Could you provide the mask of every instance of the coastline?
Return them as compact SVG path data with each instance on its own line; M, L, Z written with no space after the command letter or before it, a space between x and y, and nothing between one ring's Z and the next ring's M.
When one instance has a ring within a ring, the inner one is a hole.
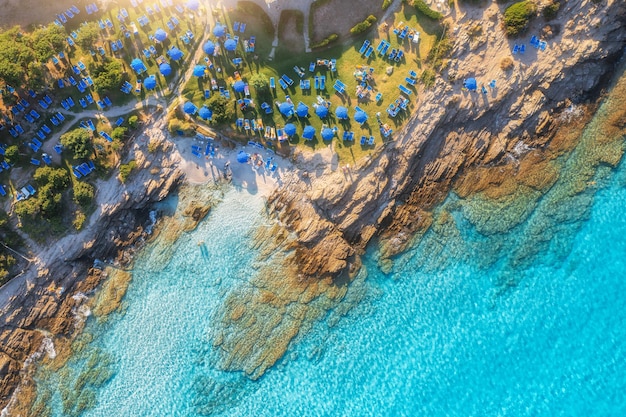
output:
M591 61L607 57L608 51L582 50L579 55L573 54L547 77L530 63L524 68L528 85L523 92L515 91L512 85L499 87L497 99L487 107L481 107L479 98L461 92L458 84L449 86L442 81L420 98L420 105L395 143L390 143L378 158L346 170L333 165L332 152L324 154L323 162L316 161L310 154L300 153L293 159L311 175L298 179L288 161L276 158L279 167L275 177L236 162L236 151L222 147L213 163L206 166L207 160L194 161L188 153L192 139L177 140L174 147L163 134L165 125L155 124L148 133L150 137L163 136L162 152L150 156L138 141L132 150L140 167L125 186L105 187L98 194L99 211L93 214L88 228L41 254L40 259L19 281L14 280L0 293L5 321L26 329L18 342L5 341L7 345L29 354L5 361L4 368L15 372L16 363L23 362L42 346L43 339L36 329L43 326L64 338L76 333L73 311L83 302L72 298L78 293L92 293L101 281L100 273L83 279L94 259L117 258L122 265L131 258L137 242L146 238L143 232L152 204L165 198L185 180L192 184L206 184L219 178L226 160L230 160L235 186L269 197L269 211L276 215L284 229L297 236L295 258L290 260L294 277L305 275L307 280L320 279L329 285L315 291L329 291L336 276L353 277L360 266L359 255L373 238L380 238L384 256L381 263L390 269L393 256L405 249L419 233L431 226L429 213L457 183L457 178L477 167L503 166L522 159L528 152L516 155L514 137L540 151L567 152L574 144L555 149L550 147L558 126L551 118L567 108L568 98L578 91L593 92L609 69ZM566 71L573 73L578 66L584 66L587 76L582 85L569 85L558 73ZM497 134L486 128L489 120L507 120ZM540 63L544 69L554 66L558 55ZM545 84L547 88L541 98L532 93ZM150 166L158 166L164 174L150 175ZM271 239L279 232L272 230L261 239ZM454 59L467 57L459 48ZM602 36L618 36L606 28ZM586 2L579 1L567 6L573 8ZM550 186L549 181L536 186L540 188ZM4 390L3 403L9 400ZM14 378L4 384L15 384ZM487 71L480 77L490 77ZM534 99L523 102L529 95Z

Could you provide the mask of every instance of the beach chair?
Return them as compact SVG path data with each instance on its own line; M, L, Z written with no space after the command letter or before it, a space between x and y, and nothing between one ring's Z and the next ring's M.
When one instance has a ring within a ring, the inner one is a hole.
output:
M43 161L47 164L45 165L49 165L53 162L52 161L49 155L45 153L43 153L42 156Z
M239 33L240 31L240 33L244 33L246 28L246 23L240 23Z
M275 79L274 77L270 77L269 84L271 89L275 89L276 88L275 85Z
M243 126L244 121L243 118L238 118L236 122L236 126L239 128L242 128Z
M63 83L63 79L58 79L57 81L59 89L60 88L64 88L65 86L64 81Z
M364 135L362 135L360 141L360 145L365 146L367 141L367 137Z
M383 94L384 93L378 92L375 97L375 101L378 102L383 99Z
M325 81L326 77L327 76L323 75L319 77L320 85L320 90L324 90L326 89L325 85Z
M309 70L310 72L314 72L315 70L316 65L314 61L312 61L311 63L310 61Z
M513 51L512 49L512 54L515 55L517 54L519 50L519 46L518 44L514 44Z

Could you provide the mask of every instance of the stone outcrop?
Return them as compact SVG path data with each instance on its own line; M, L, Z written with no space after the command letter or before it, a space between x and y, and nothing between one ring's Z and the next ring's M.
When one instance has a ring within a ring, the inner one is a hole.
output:
M80 324L80 308L88 298L84 296L94 290L103 278L102 270L93 268L95 260L114 260L119 266L130 260L138 242L145 237L144 228L150 222L148 214L152 204L165 198L182 181L182 172L177 168L178 161L171 153L161 129L143 132L161 143L160 152L150 153L137 142L129 152L129 158L135 159L138 169L134 171L125 185L121 185L115 177L97 184L98 192L96 196L99 208L93 215L89 226L79 234L67 236L38 253L38 257L29 269L9 283L5 291L15 294L9 299L4 301L0 317L0 408L4 408L21 378L25 360L41 349L44 338L52 335L59 338L69 338Z
M337 170L328 178L292 184L287 189L276 192L268 201L279 220L296 236L296 255L300 273L308 277L326 278L349 272L359 263L358 257L373 236L378 235L383 257L382 264L389 268L391 257L406 248L416 234L430 226L432 208L445 198L455 182L472 168L485 166L485 170L472 170L475 180L461 179L460 191L471 192L464 184L473 183L472 189L485 189L505 176L520 172L527 187L539 189L551 186L557 175L547 163L560 148L548 147L558 124L552 117L565 110L573 99L579 101L595 94L621 53L626 39L624 4L616 1L597 3L586 0L568 1L559 13L562 21L567 22L548 44L548 53L532 51L533 56L519 58L512 71L501 71L492 51L511 50L499 26L501 15L496 4L484 9L468 7L466 16L458 18L451 29L455 38L455 45L450 65L433 89L424 93L403 130L394 141L386 143L383 154L346 173ZM460 78L466 76L486 80L497 79L498 87L486 93L462 91ZM481 24L484 38L476 47L466 33L478 20ZM542 26L538 21L529 32L539 32ZM504 186L496 192L506 192Z

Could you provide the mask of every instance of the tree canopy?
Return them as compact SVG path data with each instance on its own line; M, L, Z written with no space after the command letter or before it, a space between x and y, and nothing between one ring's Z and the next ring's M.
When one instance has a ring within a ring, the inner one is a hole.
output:
M206 103L207 107L211 109L213 113L212 118L218 123L225 123L231 121L235 114L233 100L227 98L220 94L212 95Z
M100 94L117 89L121 85L123 74L123 69L121 64L116 60L111 60L96 66L91 69L92 78L99 94Z
M62 145L72 153L72 159L81 159L86 158L93 153L93 146L89 132L85 129L77 128L62 135L60 139Z
M94 22L89 22L82 25L76 39L76 44L81 47L85 51L89 51L93 46L97 40L100 33L100 29L98 23Z

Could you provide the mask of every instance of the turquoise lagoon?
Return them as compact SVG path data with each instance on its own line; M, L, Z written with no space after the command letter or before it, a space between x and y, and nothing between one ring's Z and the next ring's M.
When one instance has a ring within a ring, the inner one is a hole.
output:
M83 401L86 411L74 413L88 417L208 416L626 416L626 217L626 166L597 168L588 189L574 194L565 192L584 146L580 146L563 164L560 178L548 193L533 200L524 221L503 232L483 233L476 226L477 211L490 209L470 200L464 201L452 195L438 208L438 216L449 213L448 219L432 229L412 248L396 260L392 273L385 275L378 268L375 248L366 254L361 275L350 287L347 298L360 300L339 320L331 320L332 313L296 338L283 358L262 377L254 382L241 373L220 371L211 335L226 295L244 285L255 273L255 250L248 244L255 227L265 223L262 198L232 188L195 231L183 235L168 253L149 245L136 263L123 310L102 323L90 318L85 331L94 339L59 372L39 372L38 387L53 416L70 415L72 400ZM99 368L100 381L85 383L79 376L86 370Z

